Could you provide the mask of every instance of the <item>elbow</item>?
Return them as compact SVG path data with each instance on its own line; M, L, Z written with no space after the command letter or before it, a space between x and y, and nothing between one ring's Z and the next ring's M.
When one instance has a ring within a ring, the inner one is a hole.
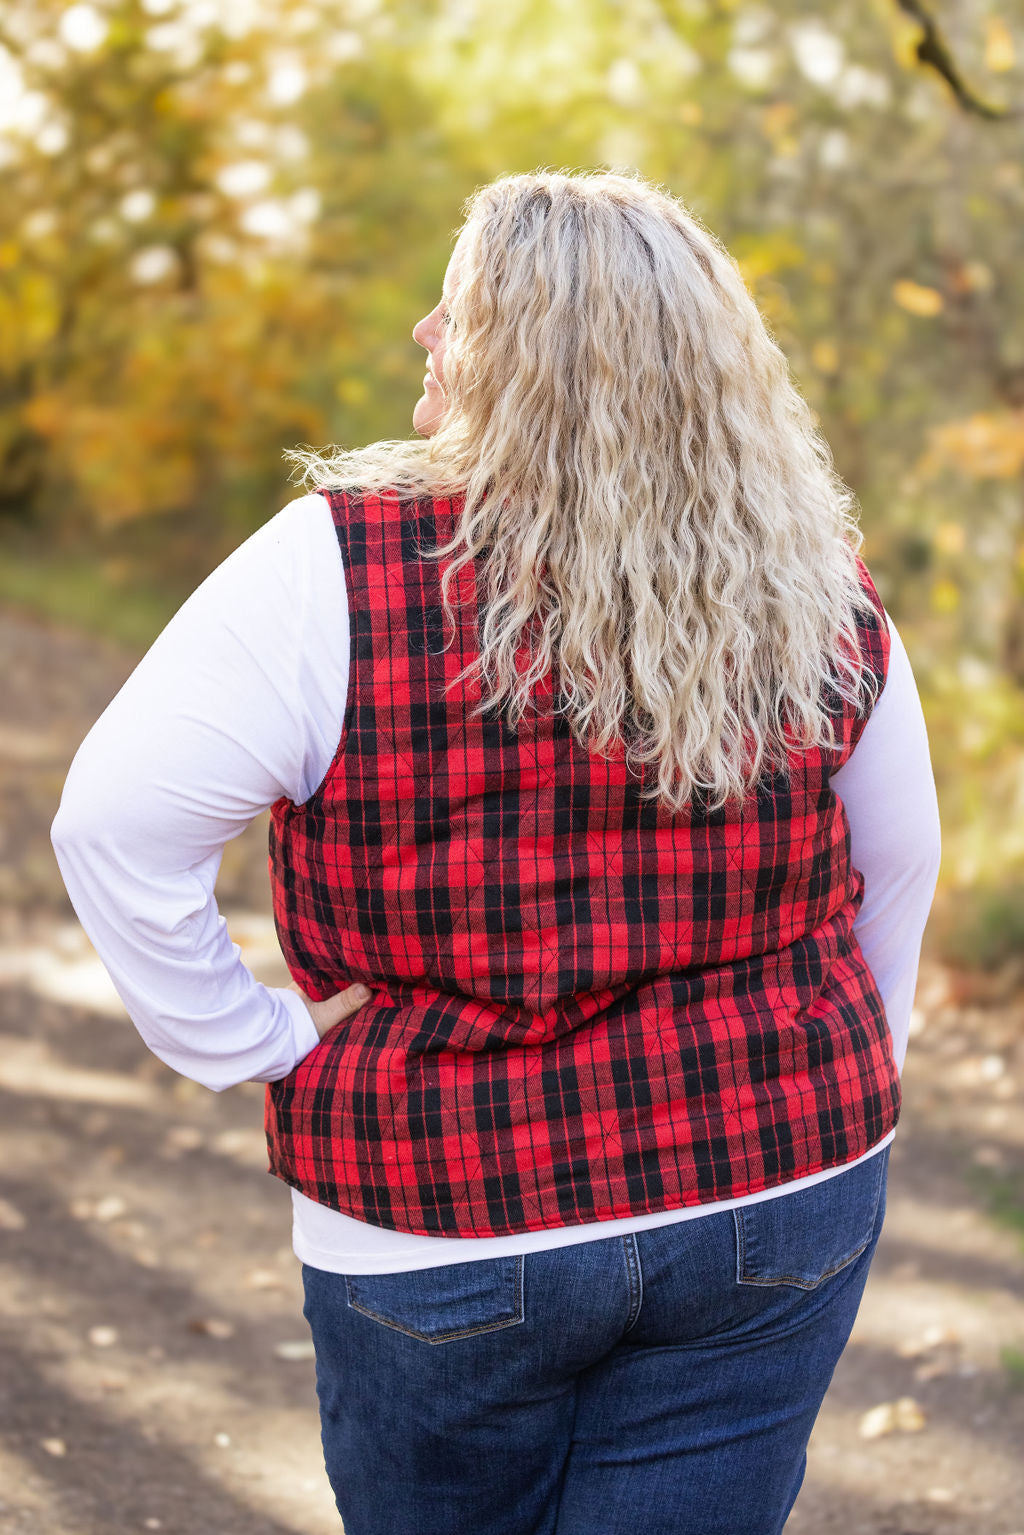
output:
M937 821L933 832L916 840L914 845L906 850L904 880L917 886L923 891L927 890L930 898L937 884L941 866L942 856L941 838Z
M88 802L73 789L70 777L65 783L59 806L50 826L50 842L55 851L65 850L82 843L91 835L95 835L95 823L90 815Z
M926 845L922 850L922 860L925 866L924 876L930 879L933 891L937 883L942 861L942 847L941 826L936 806L931 835Z
M937 805L935 805L930 816L921 820L910 837L903 839L903 852L904 878L933 893L938 880L942 858L942 846L941 829ZM892 845L890 852L891 857L897 857L897 845Z
M936 825L934 836L920 841L908 859L903 881L907 893L915 892L915 898L930 908L938 883L942 858L941 839Z
M49 834L51 846L59 866L63 869L71 861L75 849L80 843L83 837L83 829L75 820L63 803L52 821Z
M74 838L72 820L63 801L50 826L49 834L51 845L55 852L59 852L69 846Z
M50 842L55 852L70 852L84 848L95 850L112 845L123 834L126 824L126 796L122 793L118 798L116 789L106 794L93 786L77 788L69 780L65 785L60 803L50 826Z
M62 804L52 822L49 834L51 846L58 864L62 872L80 862L83 850L97 847L98 828L84 815L80 814L77 808Z

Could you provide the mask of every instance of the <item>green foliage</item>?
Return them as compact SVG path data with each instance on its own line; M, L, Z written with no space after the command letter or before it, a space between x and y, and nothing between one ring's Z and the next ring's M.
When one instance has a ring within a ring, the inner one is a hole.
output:
M1024 1350L1013 1346L1005 1346L1000 1349L1000 1363L1014 1389L1024 1391Z
M410 329L434 303L465 196L495 174L544 166L636 168L678 195L730 248L863 510L866 556L910 653L926 704L944 821L944 881L954 888L1024 878L1020 767L1024 711L1024 279L1020 234L1024 189L1024 118L992 122L959 109L946 82L916 61L920 27L892 4L846 1L812 14L796 0L559 0L426 0L270 0L226 12L147 0L92 0L70 12L64 0L8 0L0 29L0 512L52 557L54 589L83 583L81 561L135 538L131 586L177 596L292 495L280 454L297 442L352 444L408 434L423 364ZM1008 0L982 22L966 18L949 38L962 75L984 101L1019 99L1024 0ZM1011 919L983 917L979 953L1017 940Z
M983 1167L973 1167L969 1169L970 1180L987 1205L989 1215L999 1225L1018 1234L1024 1247L1024 1193L1019 1178L1006 1176Z
M114 569L105 568L88 557L55 560L39 553L15 555L9 550L0 564L0 602L14 609L23 608L59 624L87 631L140 652L149 646L174 613L188 592L173 597L165 585L158 588L127 581Z
M982 885L954 893L943 916L937 937L944 957L954 964L966 969L977 968L992 971L1024 954L1024 880L994 886Z

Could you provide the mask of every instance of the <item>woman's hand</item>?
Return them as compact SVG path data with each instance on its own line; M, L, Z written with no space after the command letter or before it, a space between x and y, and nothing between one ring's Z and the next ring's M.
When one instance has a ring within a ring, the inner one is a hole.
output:
M370 998L371 990L359 983L355 983L343 991L321 1001L309 998L294 980L288 988L298 993L305 1001L321 1040L333 1028L360 1008Z

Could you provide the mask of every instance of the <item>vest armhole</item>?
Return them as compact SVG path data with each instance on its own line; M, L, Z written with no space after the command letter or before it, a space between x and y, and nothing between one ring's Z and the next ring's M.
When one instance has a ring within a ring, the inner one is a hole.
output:
M335 488L323 488L320 493L328 503L334 524L342 563L348 612L349 650L346 696L337 743L330 762L319 784L302 803L304 807L316 801L331 780L347 745L354 707L356 678L355 657L357 630L355 619L355 606L352 595L354 586L349 555L347 534L351 502L347 491Z
M874 621L864 616L857 625L861 635L862 660L868 666L879 683L871 708L866 715L858 712L853 718L851 726L851 742L843 760L853 752L874 709L878 705L888 680L891 646L891 637L887 614L867 565L859 554L855 554L858 575L862 589L867 596L875 616Z

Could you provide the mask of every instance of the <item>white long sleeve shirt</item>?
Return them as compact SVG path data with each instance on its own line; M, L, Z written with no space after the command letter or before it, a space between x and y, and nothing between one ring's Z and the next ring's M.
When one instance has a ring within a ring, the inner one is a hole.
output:
M262 985L246 968L213 893L224 845L282 795L300 804L320 785L335 754L348 693L349 619L345 572L328 502L316 494L296 498L233 552L182 605L85 738L71 765L50 836L72 904L139 1033L152 1051L172 1068L217 1092L246 1080L271 1081L287 1075L319 1041L304 1000L293 990ZM865 896L854 929L885 1004L897 1066L903 1070L923 932L939 872L940 830L925 724L909 660L890 618L892 642L888 682L849 761L831 779L849 817L853 863L865 877ZM643 1229L795 1191L846 1169L837 1167L738 1200L502 1237L462 1238L424 1236L378 1228L315 1203L293 1189L293 1246L301 1261L337 1272L388 1272L538 1249Z

